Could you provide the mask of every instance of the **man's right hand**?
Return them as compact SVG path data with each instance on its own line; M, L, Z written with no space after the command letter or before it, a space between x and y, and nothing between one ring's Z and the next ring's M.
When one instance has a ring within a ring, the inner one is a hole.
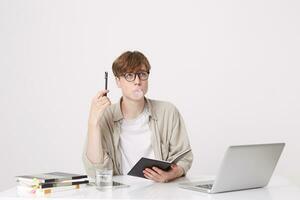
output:
M99 122L102 116L105 109L111 105L111 103L108 97L103 95L107 94L110 91L106 90L101 90L103 91L99 91L96 96L92 99L90 111L89 118L89 122L88 120L89 125L98 125Z

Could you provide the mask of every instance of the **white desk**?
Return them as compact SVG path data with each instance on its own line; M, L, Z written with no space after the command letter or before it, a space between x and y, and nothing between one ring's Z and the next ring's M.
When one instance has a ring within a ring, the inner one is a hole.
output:
M273 177L268 186L264 188L216 194L209 194L183 189L178 187L178 183L190 180L207 180L211 177L205 176L200 176L192 178L190 176L181 178L173 182L167 183L155 183L151 181L139 178L128 176L115 176L114 180L130 185L131 187L105 191L105 192L96 190L95 186L91 186L77 190L73 190L55 193L43 198L52 199L125 199L190 199L195 199L199 200L203 199L216 200L284 200L300 200L300 188L299 188L292 184L286 179L282 177ZM35 196L17 196L16 186L0 193L0 199L44 199L42 198L35 198Z

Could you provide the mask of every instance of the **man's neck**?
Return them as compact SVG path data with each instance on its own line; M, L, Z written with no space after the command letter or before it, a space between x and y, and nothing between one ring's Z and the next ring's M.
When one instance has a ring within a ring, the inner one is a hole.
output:
M139 101L133 101L124 97L123 96L121 104L121 108L123 115L124 119L135 119L137 116L143 112L145 104L145 100L144 98Z

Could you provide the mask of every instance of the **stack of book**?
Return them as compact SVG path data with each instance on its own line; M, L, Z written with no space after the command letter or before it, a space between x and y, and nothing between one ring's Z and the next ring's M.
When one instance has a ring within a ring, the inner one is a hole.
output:
M17 190L19 194L33 194L39 196L41 196L55 192L76 189L78 189L86 186L89 182L87 175L74 174L61 172L53 172L49 173L44 173L31 175L17 176L16 175L17 184L18 182Z

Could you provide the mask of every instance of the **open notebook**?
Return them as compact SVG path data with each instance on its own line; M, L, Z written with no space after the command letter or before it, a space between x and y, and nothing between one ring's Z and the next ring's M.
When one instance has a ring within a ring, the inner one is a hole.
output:
M185 155L191 151L191 149L189 149L185 151L176 156L172 161L165 161L153 159L151 159L143 157L138 161L128 173L128 175L135 176L143 178L145 178L144 175L143 171L146 167L147 168L157 167L165 171L167 171L170 169L171 165L176 163Z

